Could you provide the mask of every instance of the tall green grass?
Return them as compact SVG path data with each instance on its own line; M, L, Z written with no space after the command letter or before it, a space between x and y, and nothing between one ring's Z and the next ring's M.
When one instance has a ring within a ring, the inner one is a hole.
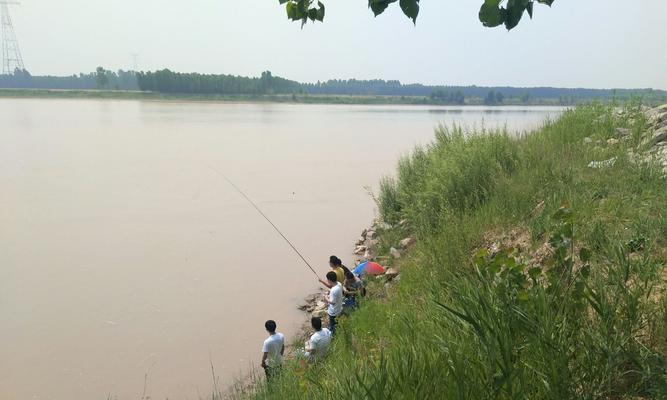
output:
M408 221L403 227L381 232L381 248L387 248L408 233L417 236L418 244L400 261L401 283L387 288L380 282L371 283L371 296L351 318L343 319L330 356L321 364L305 367L295 362L289 363L278 381L269 387L260 385L244 395L259 399L444 399L575 399L667 398L667 302L662 279L667 251L667 182L654 165L632 162L627 150L637 150L645 122L635 104L619 117L610 106L589 105L565 112L557 121L546 122L542 129L518 138L503 132L466 132L460 128L438 128L433 144L416 150L399 163L396 178L384 178L378 198L380 213L387 222ZM480 251L491 232L506 232L516 229L530 233L530 249L503 248L493 253ZM617 127L629 127L633 133L630 139L609 145ZM589 161L616 158L615 165L602 169L587 168ZM550 242L551 252L537 262L530 251ZM593 143L583 143L587 136Z

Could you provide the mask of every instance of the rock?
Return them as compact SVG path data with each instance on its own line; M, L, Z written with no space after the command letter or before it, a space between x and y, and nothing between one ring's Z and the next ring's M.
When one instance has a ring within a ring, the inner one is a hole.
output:
M355 245L358 246L360 246L364 244L366 240L364 239L366 238L361 237L356 241Z
M366 239L368 230L367 229L363 229L362 233L361 234L361 238L365 239L364 240Z
M364 245L360 245L356 247L354 251L354 254L359 255L364 254L365 251L366 253L367 248L368 247Z
M401 257L401 253L396 249L393 247L391 248L390 249L390 254L395 258L399 258Z
M399 271L395 268L390 268L385 271L385 277L386 275L388 279L391 280L395 278L399 275Z
M593 143L593 140L589 137L585 137L583 140L584 143L587 144Z
M372 253L368 250L366 250L363 255L364 260L369 261L373 259Z
M376 236L376 232L373 230L368 230L366 234L366 239L374 239Z
M385 222L380 222L378 223L377 223L376 227L381 229L386 230L392 229L392 225L389 224Z
M612 145L614 145L618 143L619 141L620 140L613 138L611 138L607 140L607 144Z
M408 219L401 219L403 220L399 221L398 225L402 227L406 226L408 221L406 220Z
M626 128L617 128L616 131L616 135L620 137L622 137L629 136L631 133L630 129Z
M667 141L667 127L664 127L654 132L653 136L649 142L649 147L652 147L662 142Z
M599 169L613 166L615 163L617 158L613 156L613 158L607 160L601 161L591 161L588 165L589 168Z
M405 249L412 245L416 242L415 238L411 237L408 237L400 241L400 247L403 249Z
M315 317L323 318L327 315L327 311L325 307L324 309L316 309L312 312L312 316Z

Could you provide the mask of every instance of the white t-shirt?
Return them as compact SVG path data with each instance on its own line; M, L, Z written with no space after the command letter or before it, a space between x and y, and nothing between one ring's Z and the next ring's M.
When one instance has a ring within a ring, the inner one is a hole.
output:
M334 287L330 289L329 296L329 301L334 304L329 304L327 312L331 316L335 317L340 315L342 311L343 303L343 291L342 286L339 282Z
M326 353L328 349L331 342L331 332L327 328L323 328L319 331L316 331L311 337L309 343L308 350L315 353L313 354L318 358L323 357Z
M284 335L281 333L275 333L265 340L263 344L262 352L268 353L267 363L269 366L282 364L283 358L281 354L284 344Z

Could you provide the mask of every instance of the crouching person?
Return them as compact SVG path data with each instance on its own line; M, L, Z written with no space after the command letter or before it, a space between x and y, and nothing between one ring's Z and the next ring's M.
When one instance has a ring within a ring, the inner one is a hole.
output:
M350 271L346 271L345 274L344 295L345 297L343 304L344 309L351 310L358 308L357 296L365 296L366 291L365 290L362 280L356 276Z
M313 317L311 320L311 325L314 331L310 338L306 343L304 356L311 362L317 361L323 358L327 352L331 342L331 332L326 328L322 328L322 320L318 317Z
M265 330L269 333L269 337L264 341L262 351L263 352L261 365L265 371L267 382L270 382L276 375L279 371L282 365L284 350L284 334L275 332L277 327L276 322L272 320L268 320L265 324Z

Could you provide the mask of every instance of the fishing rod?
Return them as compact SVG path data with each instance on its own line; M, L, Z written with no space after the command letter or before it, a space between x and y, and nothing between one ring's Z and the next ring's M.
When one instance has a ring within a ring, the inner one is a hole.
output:
M211 169L223 178L238 192L257 210L260 214L291 247L301 259L315 275L319 278L319 276L317 273L306 259L298 250L292 243L280 230L251 199L239 188L226 176L216 169L210 166L208 167Z

